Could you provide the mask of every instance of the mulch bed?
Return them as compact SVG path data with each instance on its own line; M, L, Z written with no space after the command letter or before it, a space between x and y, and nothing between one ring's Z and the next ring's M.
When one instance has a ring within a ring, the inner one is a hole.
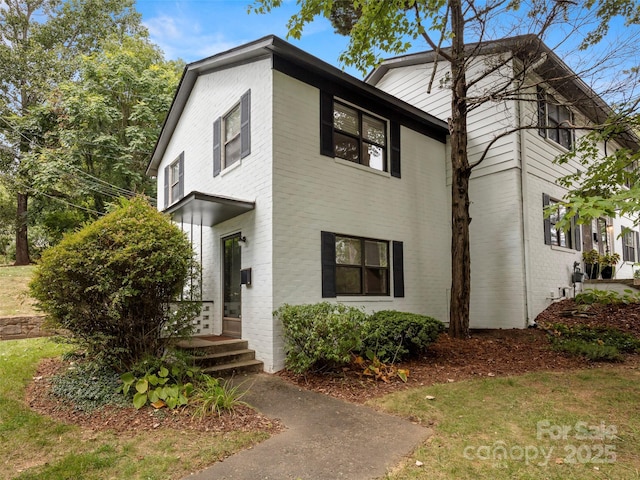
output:
M506 330L485 330L473 332L471 338L464 340L454 339L443 333L423 357L404 363L398 367L410 370L407 384L397 379L386 383L363 377L357 368L346 368L338 373L297 375L284 371L277 373L284 379L305 388L352 402L359 403L399 390L438 383L454 382L474 378L515 375L538 371L562 371L581 368L596 368L600 365L552 350L545 330L555 323L576 324L614 328L640 336L640 305L595 305L587 308L578 306L570 299L553 304L537 317L539 328ZM183 410L154 412L151 408L108 408L87 414L76 411L71 405L66 405L50 395L50 377L66 366L59 360L50 359L42 362L34 379L27 391L27 401L34 410L67 423L74 423L93 430L109 429L119 433L126 433L163 428L217 432L258 430L276 432L284 427L275 420L271 420L246 407L240 407L232 414L194 419L190 410ZM626 355L624 365L640 369L640 355Z
M26 400L34 411L68 424L74 424L92 430L110 430L120 434L134 434L138 432L169 428L182 431L196 431L218 433L237 431L261 431L276 433L285 427L277 420L270 419L245 406L237 406L233 413L225 413L220 416L212 415L201 417L193 417L193 409L155 410L151 407L145 407L141 409L116 407L107 407L88 413L79 411L69 404L62 402L50 393L51 378L69 366L60 359L45 359L40 364L33 381L27 388Z
M464 340L451 338L445 334L441 335L422 358L402 363L398 367L410 370L407 384L397 380L387 383L374 381L361 375L361 371L349 368L338 374L309 374L302 376L283 371L279 375L299 386L353 402L360 403L395 391L438 383L452 382L474 378L515 375L538 371L562 371L581 368L597 368L600 364L590 362L583 358L568 355L551 349L546 331L553 323L578 324L616 328L640 336L640 305L593 305L586 309L578 307L573 300L565 300L553 304L536 318L539 328L504 330L489 330L473 331L470 339ZM627 355L624 364L635 366L640 365L640 355ZM576 312L579 316L567 316L568 312Z

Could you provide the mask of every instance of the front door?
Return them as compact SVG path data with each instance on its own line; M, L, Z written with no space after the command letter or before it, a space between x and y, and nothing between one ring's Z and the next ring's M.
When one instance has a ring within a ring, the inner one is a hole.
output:
M223 316L222 335L235 338L241 338L241 248L239 244L240 233L223 239Z

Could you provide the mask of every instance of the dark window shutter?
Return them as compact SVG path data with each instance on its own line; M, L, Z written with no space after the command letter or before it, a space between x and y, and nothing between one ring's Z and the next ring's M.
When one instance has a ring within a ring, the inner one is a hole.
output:
M640 251L639 253L640 247L640 234L639 232L635 232L635 255L634 262L640 262Z
M390 125L390 145L391 149L390 156L390 175L399 178L401 177L401 168L400 145L400 125L398 122L392 121Z
M394 297L404 297L404 282L403 259L403 242L397 241L392 241L393 267L393 279Z
M179 173L178 178L178 197L176 200L180 199L184 197L184 152L182 152L179 157L178 162L178 169Z
M213 176L216 177L220 173L221 169L221 117L218 117L213 124Z
M321 234L321 253L322 275L322 298L331 298L336 297L336 259L335 252L336 248L335 243L335 234L333 233L323 231Z
M169 182L170 168L171 167L167 166L164 169L164 207L166 208L169 204Z
M241 139L241 158L244 158L251 153L250 124L250 90L241 96L241 128L240 133Z
M321 90L320 95L320 153L325 156L334 157L333 121L333 95Z
M551 222L549 217L544 216L544 241L546 245L551 245ZM545 212L544 209L549 206L550 202L550 198L548 194L543 194L543 216Z
M581 233L580 226L578 223L578 217L574 216L571 220L571 230L573 245L572 245L574 250L581 251L582 247L581 242Z

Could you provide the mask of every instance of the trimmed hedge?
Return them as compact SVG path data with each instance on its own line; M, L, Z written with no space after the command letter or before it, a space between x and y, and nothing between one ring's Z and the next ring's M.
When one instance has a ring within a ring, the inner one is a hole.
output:
M306 372L334 369L350 363L354 355L366 356L368 351L384 362L394 362L422 353L444 330L444 324L434 318L416 314L394 311L381 311L369 316L358 308L324 302L302 305L283 305L273 313L282 321L285 342L286 368L295 373L301 374Z
M385 362L396 362L424 352L430 344L434 342L445 329L444 324L436 319L427 316L405 312L385 310L377 312L368 318L365 326L364 337L364 351L373 351L379 359Z
M362 329L367 317L362 310L340 304L333 304L326 302L302 305L283 305L273 313L282 321L284 333L287 369L299 374L309 371L317 371L329 369L348 364L351 360L352 353L360 351L362 346Z

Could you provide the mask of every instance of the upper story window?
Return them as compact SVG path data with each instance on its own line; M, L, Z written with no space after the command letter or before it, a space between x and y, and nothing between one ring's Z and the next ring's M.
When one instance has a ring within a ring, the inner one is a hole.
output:
M178 158L164 169L164 199L165 207L175 202L184 196L184 152L178 156Z
M223 119L224 127L224 166L225 168L235 163L240 160L241 145L240 138L241 122L240 107L241 107L239 102Z
M560 201L550 198L549 195L543 194L543 208L554 207L550 215L544 219L544 234L545 244L578 250L581 250L581 241L580 230L573 217L571 223L569 229L558 228L558 223L567 213L566 207L559 205Z
M387 171L387 157L386 122L348 106L338 102L334 102L333 116L334 134L334 148L335 156L352 162L361 164L382 171Z
M572 122L572 114L568 107L557 102L542 89L538 89L538 120L539 134L559 144L567 149L571 149L574 141L574 134L573 130L566 128L571 126Z
M348 161L367 166L378 171L389 172L391 176L401 178L400 148L400 125L397 121L384 119L335 99L331 93L320 90L320 154L334 158L337 157Z
M222 117L218 117L214 122L213 127L213 177L219 175L222 169L237 163L251 153L251 131L250 126L251 112L250 89L242 95L238 104L237 104Z

